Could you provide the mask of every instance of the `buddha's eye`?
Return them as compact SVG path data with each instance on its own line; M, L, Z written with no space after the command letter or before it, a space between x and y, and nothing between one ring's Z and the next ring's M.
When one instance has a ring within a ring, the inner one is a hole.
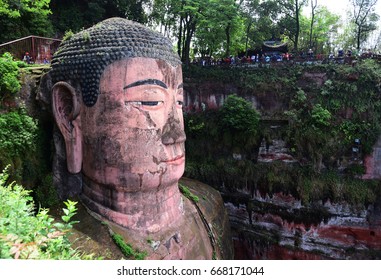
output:
M182 107L184 102L182 101L177 101L177 106Z
M160 101L141 101L141 105L146 106L155 106L160 105L164 102Z
M161 101L129 101L125 103L128 104L132 105L136 107L141 107L145 106L149 107L153 107L162 105L165 102Z

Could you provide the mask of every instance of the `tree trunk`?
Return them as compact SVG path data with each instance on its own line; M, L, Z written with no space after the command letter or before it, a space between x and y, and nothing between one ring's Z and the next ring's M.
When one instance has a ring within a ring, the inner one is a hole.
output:
M360 26L358 26L357 33L357 48L358 52L360 50L361 40L361 30Z
M246 30L246 35L245 48L246 52L245 50L245 55L247 58L248 52L248 48L249 34L253 21L252 23L251 19Z
M300 29L300 22L299 15L300 11L299 2L297 1L295 1L295 16L296 24L295 37L294 48L297 52L298 48L298 44Z
M226 57L229 57L230 55L230 31L231 25L230 23L226 26L225 30L226 36Z
M188 23L187 22L185 38L184 42L184 46L182 54L182 60L186 66L190 64L190 46L193 35L195 31L196 25L196 24L191 17Z
M180 16L180 23L178 35L177 50L179 56L181 57L182 49L182 36L183 30L182 32L183 24L183 18L184 17Z
M309 47L312 48L313 31L314 21L315 17L316 1L315 2L315 7L313 4L313 0L311 0L311 19L310 30L309 43Z

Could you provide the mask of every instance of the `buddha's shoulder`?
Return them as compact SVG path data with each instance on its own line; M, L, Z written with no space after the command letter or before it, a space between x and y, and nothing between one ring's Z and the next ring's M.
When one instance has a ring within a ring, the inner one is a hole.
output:
M213 233L218 251L221 258L226 259L231 259L233 255L230 224L228 215L221 195L219 191L209 185L196 180L183 177L179 180L179 187L185 197L192 202L195 207L198 208L199 213L210 228L208 229L214 232Z

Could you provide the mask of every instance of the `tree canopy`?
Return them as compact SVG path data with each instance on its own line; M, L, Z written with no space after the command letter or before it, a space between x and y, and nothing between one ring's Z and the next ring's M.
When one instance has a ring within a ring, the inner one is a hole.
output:
M149 25L171 39L183 62L188 63L195 57L208 57L221 58L239 54L248 54L249 50L259 49L264 41L275 40L288 43L289 50L299 52L313 49L314 53L329 53L335 48L363 48L370 38L381 38L376 34L379 17L374 11L378 0L348 0L349 17L347 23L320 4L321 0L163 0L70 0L63 1L55 0L0 0L0 43L30 35L51 36L61 38L68 31L77 32L109 17L123 17ZM373 49L377 47L376 39L372 46Z
M0 0L0 43L26 36L31 35L52 35L53 27L49 19L51 12L50 7L49 9L50 0L25 0L21 1L17 0Z

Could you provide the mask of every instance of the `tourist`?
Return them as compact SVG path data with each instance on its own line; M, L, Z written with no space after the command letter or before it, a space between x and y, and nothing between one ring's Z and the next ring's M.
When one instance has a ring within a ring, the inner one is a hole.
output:
M311 49L309 49L307 53L308 56L311 60L313 57L313 50Z
M27 63L27 64L31 64L31 58L29 54L29 52L25 52L25 54L23 58L23 61Z

